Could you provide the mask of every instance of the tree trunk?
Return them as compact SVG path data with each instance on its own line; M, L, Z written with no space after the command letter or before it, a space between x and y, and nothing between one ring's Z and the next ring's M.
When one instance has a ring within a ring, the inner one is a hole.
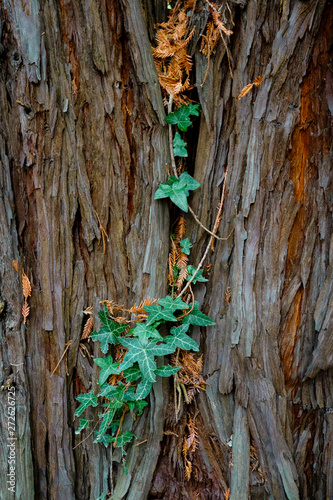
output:
M167 180L165 165L171 165L162 96L150 48L156 23L167 19L165 0L71 0L5 0L0 7L0 114L0 227L2 264L0 268L1 415L7 415L8 387L16 387L16 494L7 491L8 428L4 418L1 436L1 499L94 499L113 489L112 499L224 499L230 487L230 499L333 499L333 383L332 316L333 250L332 227L333 4L322 0L299 1L235 0L228 2L234 25L229 47L233 74L231 78L225 46L221 41L210 60L206 82L207 59L200 51L200 29L207 5L200 1L190 22L198 27L191 46L196 88L192 96L202 107L200 123L187 133L191 175L202 184L190 200L204 226L213 227L228 164L227 192L219 234L229 239L218 241L206 264L212 264L208 283L195 285L196 300L217 325L204 329L195 326L192 333L203 354L205 379L209 384L188 407L184 402L179 420L175 422L172 384L167 380L156 382L143 415L134 424L139 446L128 446L127 476L119 465L120 455L93 442L93 434L83 441L75 433L76 395L97 388L98 368L79 346L84 324L83 310L93 305L95 325L101 299L111 299L128 307L147 297L165 296L170 227L168 202L152 199L159 183ZM192 475L186 480L182 447L189 415L195 419L200 442L191 459ZM191 260L198 264L210 236L188 215L186 234L194 245ZM22 266L32 285L29 317L23 325L21 279ZM237 97L243 87L261 74L264 82L238 101ZM97 345L85 344L92 356L101 356ZM69 351L55 372L51 375L70 340ZM12 261L19 261L18 273Z

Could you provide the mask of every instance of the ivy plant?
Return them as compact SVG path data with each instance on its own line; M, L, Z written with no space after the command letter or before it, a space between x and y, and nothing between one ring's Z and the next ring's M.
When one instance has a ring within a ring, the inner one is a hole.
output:
M80 404L75 413L78 418L90 407L98 406L102 408L98 415L98 428L95 432L95 442L101 442L107 447L112 443L114 447L123 448L124 444L129 442L136 436L128 430L122 432L123 415L128 411L134 416L141 415L147 403L145 400L149 394L157 377L168 377L174 375L179 371L180 367L167 364L158 367L156 360L166 355L174 353L178 348L185 350L199 351L198 345L188 334L191 325L209 326L215 323L200 311L197 302L192 308L179 297L174 299L170 295L158 300L157 304L144 306L144 310L147 314L145 321L136 323L131 327L113 320L109 315L106 307L98 314L103 325L98 332L93 332L91 339L99 342L103 353L110 353L105 357L95 358L94 362L100 367L99 382L99 390L96 394L92 391L86 394L82 394L77 397ZM115 361L114 346L120 346L126 352L121 362ZM77 434L88 427L93 421L81 417ZM159 330L163 324L170 325L170 333L163 337Z
M199 346L189 334L192 324L204 327L216 324L200 310L198 302L194 301L190 307L180 296L174 297L175 282L180 272L179 266L175 263L172 267L174 276L171 294L150 305L142 307L146 314L144 321L122 322L111 316L106 306L98 313L102 326L99 331L94 331L91 335L92 341L100 343L101 352L107 356L93 359L100 368L97 393L80 394L77 398L80 404L74 415L80 418L76 435L94 423L95 442L101 442L106 448L110 445L121 449L123 470L127 472L123 446L137 437L130 430L122 431L125 414L129 412L133 418L142 414L147 403L146 399L150 393L157 377L169 377L177 374L181 366L166 364L158 367L157 360L181 350L198 352ZM153 199L168 198L184 212L188 212L188 197L190 192L200 187L200 183L185 171L178 177L171 175L165 183L160 184ZM200 108L198 104L181 105L181 107L168 115L165 119L167 123L177 126L181 132L186 132L191 123L190 116L198 116ZM186 143L177 131L172 142L174 156L187 157ZM193 283L208 281L202 275L202 270L189 265L186 270L187 280ZM99 410L97 422L80 416L87 410L98 406ZM185 238L179 242L181 253L189 256L192 245L189 239ZM162 324L169 332L163 337L161 331ZM105 498L105 493L100 498Z

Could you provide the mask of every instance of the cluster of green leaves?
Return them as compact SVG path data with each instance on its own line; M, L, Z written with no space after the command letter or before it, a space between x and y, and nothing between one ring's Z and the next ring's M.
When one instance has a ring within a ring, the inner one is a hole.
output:
M175 176L171 175L167 181L159 185L154 197L155 200L169 197L173 203L185 212L188 212L188 206L187 199L191 190L194 190L200 187L200 183L198 182L186 172L185 172L180 175L178 179ZM200 108L199 104L194 104L190 103L189 105L183 105L175 111L168 114L165 118L165 120L168 124L177 125L179 130L183 132L186 132L191 123L190 115L199 116ZM188 155L186 147L186 142L182 139L180 134L176 131L173 141L173 153L175 157L187 157Z
M93 360L100 367L99 382L99 391L96 395L92 390L86 394L81 394L76 399L81 403L74 414L79 418L88 407L95 407L99 405L103 410L99 415L99 428L95 432L95 442L100 442L107 446L116 441L116 447L122 447L136 436L128 430L122 433L120 427L124 410L129 410L133 416L142 414L144 408L148 403L144 400L149 394L157 376L168 377L177 373L180 368L176 366L165 365L158 368L156 359L175 352L177 348L188 350L198 351L198 345L187 333L191 325L207 326L215 324L212 320L200 311L197 301L189 314L183 315L190 306L179 298L174 299L169 295L159 300L157 304L145 306L144 310L149 314L144 322L136 323L131 329L125 324L119 323L111 319L106 306L99 313L99 317L103 325L100 330L92 333L91 337L93 341L99 341L103 353L107 354L113 346L120 345L128 349L121 363L115 361L112 354ZM170 331L169 335L162 337L158 329L165 323L170 324ZM77 434L89 426L90 420L81 417ZM122 375L121 381L114 385L109 384L108 380L111 375Z

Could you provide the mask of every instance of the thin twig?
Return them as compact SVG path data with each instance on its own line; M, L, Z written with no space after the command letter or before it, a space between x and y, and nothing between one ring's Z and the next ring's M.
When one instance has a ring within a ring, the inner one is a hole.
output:
M72 340L71 340L65 344L66 347L58 363L52 372L51 377L53 376L53 375L56 371L65 355L70 346L72 342Z
M177 170L174 156L173 151L173 143L172 130L172 126L170 123L168 126L169 140L169 144L171 160L172 169L174 174L177 179L178 177ZM173 97L175 96L172 94L170 94L168 105L168 113L169 115L172 111Z
M147 442L149 440L146 439L142 441L138 443L137 443L134 445L132 446L134 447L138 446Z
M128 409L128 406L126 405L121 416L119 426L116 434L114 444L113 442L113 447L115 448L117 444L117 439L122 428L124 418L126 413Z
M181 297L190 285L193 280L198 273L202 266L206 258L210 248L211 244L213 241L213 236L211 236L203 256L199 264L188 283L177 297ZM219 224L221 216L223 205L223 204L225 197L225 190L228 171L228 165L226 169L225 175L222 193L221 200L219 207L218 214L217 214L213 230L213 234L215 235L217 231Z
M201 227L212 236L216 239L220 241L224 241L228 240L233 231L232 229L231 233L226 237L220 237L215 234L203 225L197 216L189 205L188 206L189 210L192 215L196 221L199 225Z
M98 422L97 422L89 435L77 444L73 449L73 450L75 449L81 444L89 438L94 432L98 424Z

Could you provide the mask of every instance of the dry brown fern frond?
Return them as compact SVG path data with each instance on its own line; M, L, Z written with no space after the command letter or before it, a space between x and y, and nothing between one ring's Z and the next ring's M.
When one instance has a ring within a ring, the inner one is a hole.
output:
M23 268L22 271L22 286L23 294L26 300L30 295L31 297L31 286L30 281L26 274L25 273Z
M100 304L106 305L109 313L113 318L114 314L118 313L125 310L124 306L122 305L120 305L111 300L104 300L100 301Z
M85 324L82 335L80 340L82 340L87 339L90 335L93 329L93 316L91 315L90 314Z
M188 100L183 94L192 87L189 76L192 68L192 59L187 53L187 47L194 34L194 28L188 34L188 17L185 11L181 10L179 5L173 9L167 22L160 24L155 39L157 46L152 49L155 64L157 71L160 84L165 94L168 96L172 94L174 96L173 101L175 106L179 106Z
M170 286L172 286L175 282L174 272L174 268L177 264L178 256L178 251L174 243L169 254L168 261L168 278Z
M229 500L230 498L230 489L229 487L226 493L224 493L225 500Z
M202 370L202 355L196 359L195 354L186 351L180 350L179 355L173 354L171 358L171 363L174 365L180 366L181 368L177 374L178 381L186 386L187 386L187 394L190 401L191 401L198 390L205 390L205 385L208 385L201 374Z
M182 214L176 221L174 231L175 231L174 235L175 234L174 238L175 242L179 243L180 241L184 239L185 234L186 230L186 220L184 216Z
M30 307L28 305L27 300L26 298L22 307L22 313L24 320L24 324L26 324L27 317L29 316L30 311Z
M175 285L178 291L181 290L182 287L186 279L189 274L187 270L187 267L183 267L180 271L177 279Z
M183 267L187 267L188 263L188 258L187 254L184 253L180 251L178 253L177 265L178 269L182 269Z
M151 305L152 305L158 302L158 299L147 297L146 299L142 300L139 304L139 305L134 304L134 306L126 311L130 314L135 314L142 315L146 316L147 314L144 309L144 307Z
M22 313L24 321L24 324L26 324L27 317L28 317L30 312L30 308L27 301L28 297L31 296L31 284L29 279L25 273L23 268L22 270L22 289L24 297L24 303L22 307Z
M187 426L189 430L189 434L187 440L188 449L192 452L193 452L197 449L199 437L198 436L198 430L195 424L195 422L193 418L189 414L188 419Z
M260 76L254 80L254 82L249 84L244 87L240 93L237 98L239 100L246 95L252 90L253 86L259 86L262 82L262 77Z
M192 469L192 464L189 460L185 459L184 464L185 477L187 481L189 481L191 477Z

